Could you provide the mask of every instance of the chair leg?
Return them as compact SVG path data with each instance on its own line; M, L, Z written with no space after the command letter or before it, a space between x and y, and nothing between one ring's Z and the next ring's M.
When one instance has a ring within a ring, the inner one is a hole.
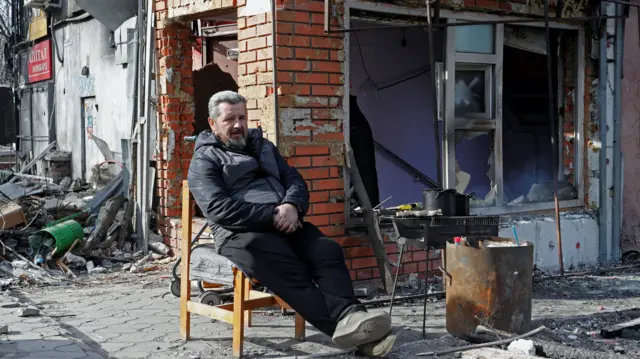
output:
M245 285L244 292L244 299L249 301L250 297L250 293L252 289L252 284L250 279L243 275L244 279L244 287ZM252 311L250 310L246 310L245 312L244 310L245 316L245 323L246 327L251 327L252 325Z
M295 317L295 339L300 341L304 341L305 339L305 330L306 322L302 316L296 312Z
M245 275L238 269L235 274L234 283L234 292L233 315L233 322L232 349L233 357L241 359L243 351L244 329L244 322L245 316L244 312L245 290Z
M181 251L180 286L180 333L183 340L190 340L190 313L187 308L187 305L190 300L191 292L191 284L189 276L190 272L190 258L192 230L192 218L193 214L190 199L190 193L187 180L183 181L182 198L182 228Z

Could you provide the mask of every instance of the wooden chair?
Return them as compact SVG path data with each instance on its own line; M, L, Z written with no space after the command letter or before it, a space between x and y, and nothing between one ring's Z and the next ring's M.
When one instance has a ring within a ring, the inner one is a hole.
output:
M191 300L191 287L190 272L192 224L193 213L191 203L191 196L186 179L183 183L182 200L182 229L181 250L180 287L180 329L181 337L185 340L190 340L190 317L192 313L209 317L232 325L232 351L233 357L238 358L242 357L244 336L244 327L251 327L251 310L263 307L278 306L283 309L293 309L277 296L259 291L252 290L252 281L240 270L234 268L233 303L214 306L204 304ZM295 340L305 340L305 320L296 312L295 319Z

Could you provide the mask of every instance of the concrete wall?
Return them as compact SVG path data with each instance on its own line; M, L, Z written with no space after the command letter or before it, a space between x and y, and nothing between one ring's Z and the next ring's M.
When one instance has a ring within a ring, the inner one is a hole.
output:
M568 270L584 264L596 264L598 260L599 248L599 236L597 219L594 213L585 212L561 214L561 229L564 269ZM511 226L515 226L519 240L533 242L535 250L535 264L539 269L550 270L557 270L559 266L555 218L551 215L547 216L530 216L524 215L512 217L510 223L501 229L499 235L503 237L513 238L513 231Z
M622 200L623 201L622 236L621 244L623 253L630 251L640 252L640 161L637 160L640 156L640 104L638 100L640 96L640 49L638 8L632 6L629 19L626 23L624 49L624 60L622 86L622 149L624 165L623 180L624 184Z
M129 104L131 93L127 87L127 79L133 69L133 63L126 67L115 63L115 48L111 47L109 42L110 30L97 20L93 19L85 22L68 24L55 31L58 47L62 54L63 64L54 56L55 80L56 132L60 150L72 151L73 177L90 178L82 175L83 169L88 172L92 166L104 160L92 139L87 135L86 124L83 118L83 103L95 102L97 106L93 122L93 134L106 142L113 152L121 153L121 139L131 137L131 118ZM81 75L84 66L89 68L88 76Z

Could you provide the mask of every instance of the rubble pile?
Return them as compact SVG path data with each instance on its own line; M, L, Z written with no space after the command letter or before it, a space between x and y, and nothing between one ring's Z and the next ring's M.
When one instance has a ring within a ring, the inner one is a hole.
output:
M173 260L170 256L170 248L164 244L162 236L151 233L148 255L140 248L133 230L134 206L124 195L126 188L122 171L105 181L105 174L101 172L101 181L92 181L91 185L67 177L56 183L46 178L4 171L0 181L0 289L15 285L58 284L84 274L102 273L117 270L125 270L133 273L154 270L160 265Z

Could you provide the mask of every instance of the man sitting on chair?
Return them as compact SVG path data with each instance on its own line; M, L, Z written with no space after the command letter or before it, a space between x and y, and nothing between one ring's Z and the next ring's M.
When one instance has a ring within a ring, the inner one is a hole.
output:
M391 317L385 312L369 313L357 300L340 245L327 237L314 225L303 220L309 206L309 193L306 183L297 170L289 166L273 143L263 138L261 128L248 130L246 98L230 90L213 94L208 103L210 131L206 130L198 135L188 175L189 188L211 227L217 252L231 261L252 278L256 279L288 304L308 322L332 338L336 346L342 349L356 348L364 354L374 356L384 356L391 350L396 337L390 333Z

